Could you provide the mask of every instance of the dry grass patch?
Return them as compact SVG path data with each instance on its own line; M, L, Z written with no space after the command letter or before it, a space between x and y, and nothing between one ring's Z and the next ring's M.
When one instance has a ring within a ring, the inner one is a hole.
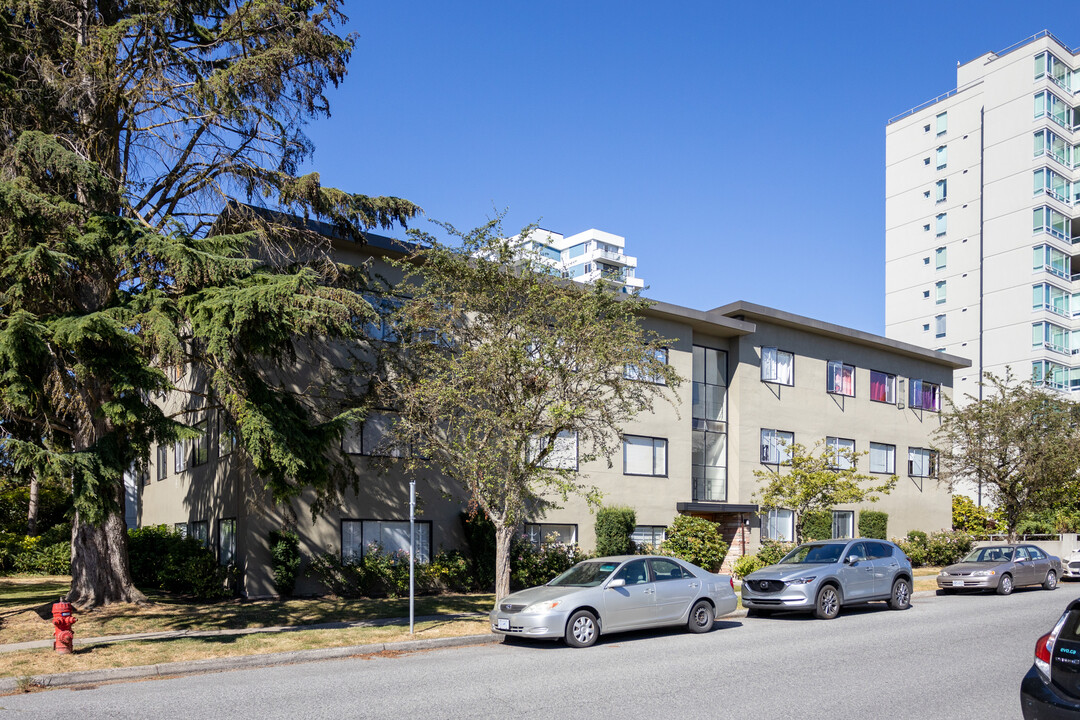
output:
M354 628L339 630L302 630L234 636L221 636L151 641L137 641L77 647L73 655L57 655L51 648L0 654L0 677L28 677L57 673L159 664L172 662L263 654L322 648L338 647L485 634L491 629L486 620L438 621L416 623L414 636L409 634L407 625Z
M160 594L150 594L151 602L145 605L112 605L77 614L78 620L74 627L77 638L176 630L209 630L286 626L408 617L408 598L390 599L350 599L327 597L251 601L233 600L209 603L198 603ZM67 591L70 579L65 577L39 577L10 577L0 579L0 644L49 639L52 633L50 605ZM487 613L494 604L494 596L490 594L422 596L415 599L416 616L473 613Z

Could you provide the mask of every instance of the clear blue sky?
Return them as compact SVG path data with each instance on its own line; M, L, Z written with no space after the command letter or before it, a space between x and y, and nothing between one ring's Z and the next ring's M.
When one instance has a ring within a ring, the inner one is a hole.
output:
M956 64L1006 47L1046 28L1068 45L1080 44L1080 34L1067 20L1079 14L1059 6L1011 2L950 2L916 5L901 2L769 3L691 2L667 4L626 1L462 2L396 0L377 3L345 3L350 30L360 34L346 81L330 95L333 117L308 126L317 151L311 164L326 184L361 193L397 195L418 203L429 217L469 229L504 208L510 233L531 222L566 235L593 227L624 236L651 297L701 310L743 299L876 333L884 332L884 138L887 119L955 87Z

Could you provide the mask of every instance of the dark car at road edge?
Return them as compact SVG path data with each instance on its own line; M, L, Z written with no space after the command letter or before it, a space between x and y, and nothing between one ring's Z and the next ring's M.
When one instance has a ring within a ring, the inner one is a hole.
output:
M1023 716L1026 720L1075 720L1080 717L1080 598L1070 603L1052 631L1040 637L1036 643L1034 663L1022 680L1020 691Z

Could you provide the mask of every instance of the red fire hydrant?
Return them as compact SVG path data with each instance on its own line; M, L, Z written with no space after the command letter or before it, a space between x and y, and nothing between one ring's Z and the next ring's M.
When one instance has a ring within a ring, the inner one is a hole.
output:
M59 602L52 604L52 612L54 628L54 650L60 654L69 654L73 652L73 642L74 634L71 627L78 620L73 615L73 607L62 597Z

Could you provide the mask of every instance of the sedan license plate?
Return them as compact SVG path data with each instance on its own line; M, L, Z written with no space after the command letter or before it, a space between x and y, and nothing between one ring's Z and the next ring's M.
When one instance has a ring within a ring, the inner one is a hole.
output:
M951 582L954 587L961 587L964 585L964 581L960 580L955 580Z
M497 621L497 629L502 630L510 630L510 625L509 620L505 618L498 618Z

